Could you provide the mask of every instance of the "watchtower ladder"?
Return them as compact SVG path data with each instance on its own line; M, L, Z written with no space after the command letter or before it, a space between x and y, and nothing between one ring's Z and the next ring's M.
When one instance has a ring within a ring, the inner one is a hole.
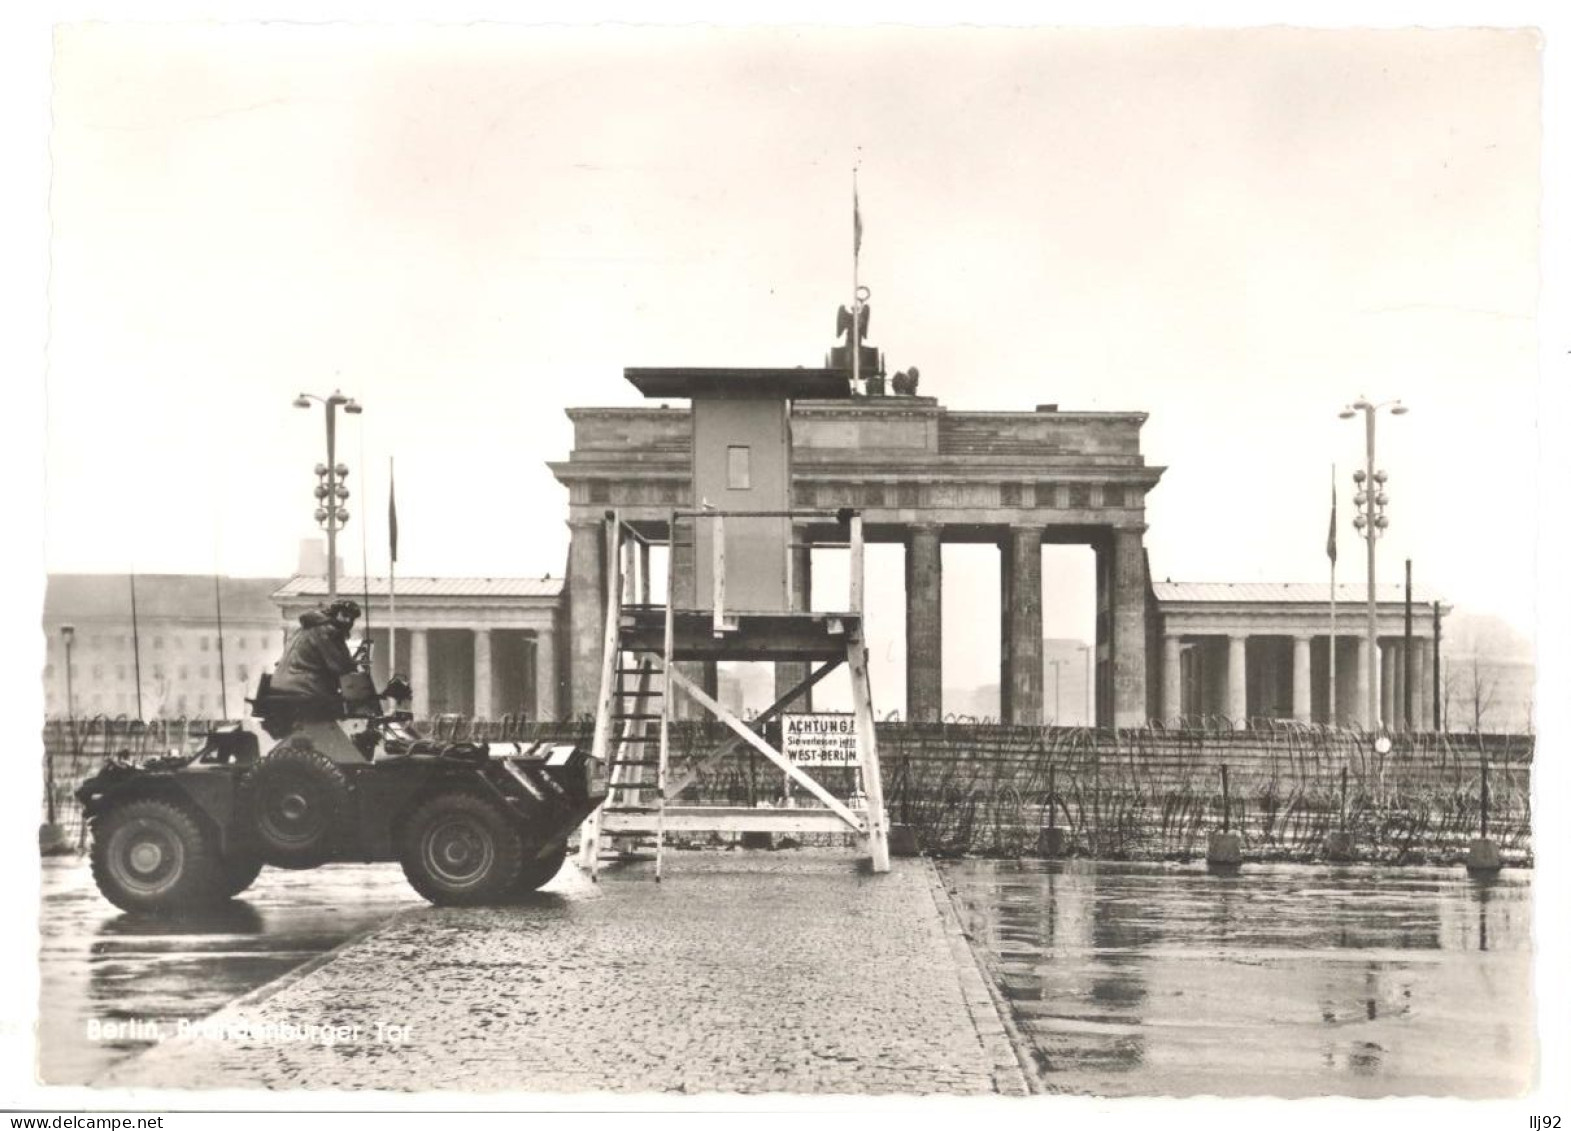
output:
M605 519L607 591L603 660L592 751L608 768L608 799L584 825L579 861L593 878L606 858L624 857L634 846L653 844L656 880L660 879L668 834L703 832L851 832L863 841L875 873L889 870L888 821L884 808L862 616L863 550L861 516L848 511L730 512L730 517L831 521L847 527L851 559L850 606L845 612L728 612L725 605L725 511L673 511L664 531L667 549L689 544L680 535L700 523L714 523L712 585L703 608L678 607L674 554L667 557L664 604L650 603L649 551L655 540L609 511ZM842 663L850 673L857 763L864 792L861 799L839 799L767 740L764 728ZM680 795L696 783L704 769L745 747L760 753L813 799L798 808L762 808L681 802ZM808 674L757 717L745 723L680 668L683 661L764 660L807 663ZM671 727L678 693L733 732L725 741L676 765L671 751Z

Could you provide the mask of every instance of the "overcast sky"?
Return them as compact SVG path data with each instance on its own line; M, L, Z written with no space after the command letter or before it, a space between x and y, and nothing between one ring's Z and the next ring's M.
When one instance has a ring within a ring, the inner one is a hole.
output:
M387 458L397 455L402 574L560 575L566 554L565 493L544 466L571 449L567 405L637 404L624 365L819 365L850 287L850 168L860 160L864 281L873 289L872 341L950 409L1145 410L1145 458L1168 469L1147 505L1153 576L1178 580L1322 580L1332 462L1339 468L1341 580L1364 578L1348 476L1363 461L1364 429L1336 412L1355 397L1404 398L1412 413L1380 420L1380 463L1392 476L1383 578L1413 557L1418 582L1459 606L1533 632L1533 555L1482 548L1478 526L1535 527L1540 41L1531 31L784 30L411 28L277 26L79 25L58 31L54 64L46 559L49 570L289 574L312 523L312 465L323 457L321 413L292 409L294 394L343 388L366 407L339 432L353 497L342 553L358 573L364 531L374 573L385 570ZM1048 634L1089 633L1090 553L1049 562ZM947 556L948 591L994 568L967 547ZM983 651L998 622L990 591L970 618ZM951 600L945 632L967 633Z

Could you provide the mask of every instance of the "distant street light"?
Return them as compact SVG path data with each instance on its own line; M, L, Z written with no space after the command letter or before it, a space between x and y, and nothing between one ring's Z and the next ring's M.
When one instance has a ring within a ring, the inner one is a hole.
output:
M1375 416L1381 408L1388 408L1393 416L1404 415L1408 410L1399 400L1375 403L1362 398L1340 411L1340 419L1353 419L1360 410L1364 413L1366 429L1366 468L1354 472L1353 478L1357 491L1353 502L1362 510L1353 519L1354 528L1367 540L1367 627L1366 631L1367 717L1370 727L1378 729L1384 725L1379 708L1376 573L1376 542L1389 523L1384 511L1389 499L1384 488L1388 478L1385 472L1375 468L1376 438Z
M336 534L350 516L344 504L350 494L341 481L349 475L347 466L336 461L336 409L341 406L347 414L361 414L362 408L356 401L336 390L325 398L302 392L293 402L295 408L310 409L313 400L324 405L326 418L327 463L316 465L315 472L318 478L315 496L317 503L315 518L327 533L327 573L329 602L336 599L337 586Z
M1093 714L1093 690L1092 649L1090 645L1082 644L1078 647L1085 652L1085 711L1083 723L1087 728L1095 725Z
M1053 669L1054 675L1054 702L1053 725L1062 725L1060 712L1061 708L1060 690L1061 682L1061 668L1069 662L1061 659L1054 659L1049 661Z
M74 714L74 690L72 674L72 648L74 640L74 626L70 624L63 624L60 629L65 649L65 668L67 688L67 702L68 730L74 749L75 739ZM46 746L46 796L47 820L50 825L56 824L55 780L54 775L54 755Z

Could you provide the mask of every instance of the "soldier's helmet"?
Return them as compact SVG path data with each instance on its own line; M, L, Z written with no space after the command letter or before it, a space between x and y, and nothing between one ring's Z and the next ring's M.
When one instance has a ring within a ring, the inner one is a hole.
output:
M352 600L341 599L335 601L328 605L325 611L328 616L334 619L343 619L353 622L361 616L361 610L358 604Z

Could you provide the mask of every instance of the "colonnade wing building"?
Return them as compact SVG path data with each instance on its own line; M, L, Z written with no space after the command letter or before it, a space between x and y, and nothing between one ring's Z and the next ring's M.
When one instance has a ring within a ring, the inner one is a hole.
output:
M391 588L386 577L340 577L337 593L365 606L371 615L357 624L357 633L369 627L373 645L373 677L381 687L389 677L396 643L396 670L408 675L413 695L411 708L416 717L452 714L488 719L516 718L554 719L565 712L560 702L558 627L564 587L561 578L472 578L399 577ZM293 628L301 614L328 601L328 587L324 576L296 575L272 595L288 627ZM396 616L396 642L389 639L390 616Z
M1232 719L1271 718L1372 727L1380 723L1429 730L1433 720L1437 649L1434 614L1450 612L1424 591L1414 589L1411 660L1406 645L1408 626L1403 584L1377 585L1375 671L1370 671L1366 646L1368 588L1362 583L1337 585L1334 718L1332 714L1331 675L1330 590L1327 584L1261 583L1174 583L1168 580L1152 585L1161 620L1162 717L1166 719L1216 717ZM1379 721L1367 718L1369 680L1378 680Z
M1154 626L1143 542L1146 498L1164 469L1146 465L1138 442L1146 414L1061 412L1049 405L1032 412L951 412L928 397L898 396L789 403L790 497L793 508L860 511L866 540L906 546L907 718L936 721L942 712L942 544L993 544L1000 554L1001 618L1001 714L1007 722L1029 725L1044 723L1041 547L1045 543L1082 544L1095 551L1097 588L1096 696L1099 725L1139 726L1160 709L1158 686L1146 676ZM693 508L693 425L687 407L570 408L576 438L569 459L549 465L569 493L570 548L567 585L569 701L575 714L592 711L598 689L604 631L604 515L611 509L650 537L664 539L673 509ZM803 523L794 531L791 574L797 607L806 609L811 588L811 546L844 538L833 524ZM726 370L727 377L745 381L750 370ZM678 578L690 567L677 554Z

